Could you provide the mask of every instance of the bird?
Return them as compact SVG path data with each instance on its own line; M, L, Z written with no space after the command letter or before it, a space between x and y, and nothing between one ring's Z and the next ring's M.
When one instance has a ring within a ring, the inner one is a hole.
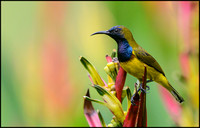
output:
M167 78L163 70L157 61L144 49L137 43L136 42L130 30L122 25L117 25L105 31L99 31L92 34L91 36L99 34L103 34L107 35L116 41L117 45L117 55L119 62L120 66L128 73L135 77L141 82L144 74L144 66L146 66L147 72L147 79L149 79L149 81L153 81L161 85L170 92L179 103L182 103L184 100L182 96L172 87Z

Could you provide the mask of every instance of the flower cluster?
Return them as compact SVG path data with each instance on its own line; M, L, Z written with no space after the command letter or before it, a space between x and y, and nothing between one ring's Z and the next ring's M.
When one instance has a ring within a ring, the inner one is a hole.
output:
M98 94L102 97L103 101L97 99L93 99L91 98L89 92L89 88L84 98L84 113L86 118L88 122L91 127L101 127L99 126L107 127L105 126L112 127L119 127L117 126L124 127L130 127L147 126L147 122L146 101L146 94L143 92L139 93L137 90L137 87L135 83L135 88L134 95L132 98L133 102L133 104L131 104L131 96L132 96L131 91L128 86L124 87L125 82L127 73L120 67L118 60L115 56L116 54L116 50L113 50L113 52L111 56L106 55L106 59L108 63L104 69L107 74L108 78L108 83L105 82L100 76L97 71L94 67L88 60L83 57L79 57L81 62L85 68L89 73L89 79L90 79L92 83L92 87L96 90ZM91 102L95 102L97 103L105 106L112 112L113 116L112 120L111 120L110 124L106 125L101 114L99 110L95 111L93 107ZM127 109L125 112L122 107L122 102L125 98L126 96L127 98ZM144 67L145 69L142 85L143 88L146 89L146 67Z

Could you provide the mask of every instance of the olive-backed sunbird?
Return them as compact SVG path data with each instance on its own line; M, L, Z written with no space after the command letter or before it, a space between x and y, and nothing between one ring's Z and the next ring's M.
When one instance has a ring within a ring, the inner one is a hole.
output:
M144 66L146 66L147 70L147 79L152 80L163 86L165 88L175 97L178 102L183 102L184 100L175 89L171 86L166 77L164 72L157 61L145 50L140 46L137 44L130 31L130 30L125 27L121 25L117 25L119 26L115 26L110 29L106 31L101 31L93 33L92 35L101 34L105 34L109 36L114 39L117 43L118 47L117 54L120 65L124 70L130 74L135 77L141 82L144 74Z

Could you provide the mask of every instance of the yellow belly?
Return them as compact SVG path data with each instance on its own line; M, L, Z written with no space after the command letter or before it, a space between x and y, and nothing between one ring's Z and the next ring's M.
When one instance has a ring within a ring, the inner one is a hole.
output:
M146 66L147 70L147 79L149 79L153 80L157 82L158 76L159 78L161 74L163 76L162 74L153 68L147 65L140 61L135 57L133 57L128 61L124 62L120 62L120 66L127 72L140 80L142 80L142 78L144 74L144 66Z
M171 89L171 87L167 79L164 75L153 68L145 64L139 60L135 57L133 57L128 61L124 62L120 62L120 66L127 72L135 77L139 80L142 81L142 79L144 75L144 66L146 66L147 70L147 79L153 80L154 81L160 84L164 87L169 90Z

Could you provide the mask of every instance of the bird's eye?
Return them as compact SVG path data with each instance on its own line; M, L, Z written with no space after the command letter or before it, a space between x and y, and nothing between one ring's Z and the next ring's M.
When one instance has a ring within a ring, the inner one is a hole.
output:
M115 32L118 32L120 30L116 29L115 28Z

